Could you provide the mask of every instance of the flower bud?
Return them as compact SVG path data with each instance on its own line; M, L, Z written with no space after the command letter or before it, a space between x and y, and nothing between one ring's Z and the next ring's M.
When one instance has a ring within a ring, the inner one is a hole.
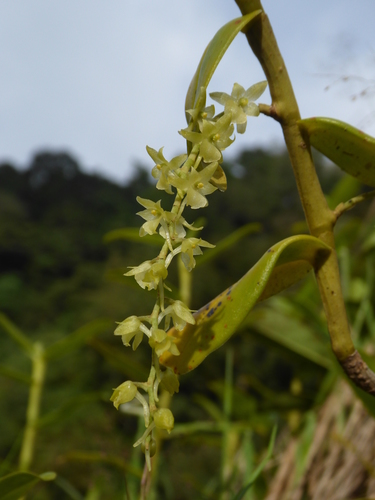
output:
M165 408L161 408L156 411L153 416L154 422L156 427L158 428L167 430L169 434L170 433L174 426L174 417L170 409Z
M132 401L135 397L137 393L137 388L132 381L128 380L123 383L115 389L110 399L113 403L117 410L119 405Z

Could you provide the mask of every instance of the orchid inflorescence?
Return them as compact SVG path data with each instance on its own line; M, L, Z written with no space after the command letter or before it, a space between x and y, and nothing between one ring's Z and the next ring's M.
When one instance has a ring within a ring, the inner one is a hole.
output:
M156 188L175 196L171 210L163 210L160 200L155 202L137 196L137 201L145 209L137 213L145 220L139 231L140 236L159 234L165 241L159 253L154 259L146 261L127 272L124 276L133 276L142 289L157 290L156 302L150 315L142 316L131 316L119 323L114 333L121 336L124 346L132 345L133 351L139 346L145 335L152 350L152 362L149 376L146 382L126 381L114 390L111 400L117 409L120 405L136 399L142 404L146 429L143 435L133 446L142 445L149 470L151 469L151 457L155 451L155 441L152 435L155 427L165 429L170 433L174 424L174 416L168 408L157 408L159 384L171 394L179 390L178 376L169 368L160 367L159 357L167 351L176 357L180 354L173 337L167 334L172 324L179 332L189 323L194 325L195 321L190 309L181 300L174 300L166 296L165 290L170 291L165 282L168 275L168 269L174 257L179 255L187 270L191 271L196 265L195 256L203 253L201 248L211 248L215 246L200 238L186 236L186 229L199 232L203 227L196 227L186 221L182 214L186 206L196 209L202 208L208 205L207 196L216 190L215 172L221 170L222 152L234 142L233 133L236 124L238 133L244 133L247 125L247 116L259 116L259 108L254 102L265 90L267 82L260 82L246 90L238 84L234 84L231 95L217 92L210 94L211 98L224 106L224 111L216 116L214 105L205 107L206 89L202 86L194 109L187 110L189 125L179 132L187 141L188 153L177 156L168 162L164 156L162 147L159 151L147 146L147 151L155 164L152 170L152 175L157 181ZM141 388L148 396L148 400L140 392Z

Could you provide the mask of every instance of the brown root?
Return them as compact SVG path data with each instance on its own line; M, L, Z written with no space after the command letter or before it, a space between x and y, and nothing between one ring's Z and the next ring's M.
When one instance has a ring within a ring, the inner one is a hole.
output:
M344 360L340 361L340 363L348 377L359 387L369 394L375 395L375 373L371 371L367 364L363 360L358 352L354 350L354 353L349 356Z

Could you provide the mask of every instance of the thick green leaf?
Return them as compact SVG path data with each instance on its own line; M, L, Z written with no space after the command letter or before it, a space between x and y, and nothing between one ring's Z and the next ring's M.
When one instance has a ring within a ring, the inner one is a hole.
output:
M48 472L38 475L27 472L16 472L0 478L0 496L1 500L17 500L28 492L40 481L50 481L55 479L56 475L54 472Z
M191 82L187 93L185 105L185 110L193 109L197 102L201 87L207 88L217 66L231 43L239 32L253 19L260 14L261 10L258 10L239 18L234 19L222 27L215 35L208 45L201 59L195 74Z
M302 130L308 135L310 144L339 166L343 170L363 183L370 186L375 187L375 139L355 128L343 122L329 118L316 117L302 120L299 123Z
M330 253L330 248L318 239L307 235L301 235L288 238L271 247L240 281L230 287L194 314L196 324L188 324L181 332L172 328L168 334L176 338L176 344L181 354L177 357L165 352L160 359L163 365L171 367L178 374L183 374L195 368L212 352L221 346L234 334L238 327L256 303L276 294L300 280L313 268L318 268L323 263Z

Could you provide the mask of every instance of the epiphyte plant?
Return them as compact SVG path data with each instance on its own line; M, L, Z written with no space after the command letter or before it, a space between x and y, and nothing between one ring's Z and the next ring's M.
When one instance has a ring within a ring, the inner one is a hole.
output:
M244 133L248 116L259 116L259 109L255 102L265 90L267 83L261 82L251 86L246 90L236 82L230 95L226 93L215 93L210 96L224 106L224 111L216 115L214 105L206 106L206 90L215 68L227 48L236 35L257 13L252 13L225 25L210 44L191 83L186 101L187 127L178 133L187 140L187 153L177 156L169 161L164 157L163 148L156 150L147 146L147 151L155 164L151 173L157 181L156 188L174 196L170 210L163 209L160 200L156 202L138 197L137 200L144 209L138 213L145 221L140 228L140 236L159 234L164 240L161 250L155 258L132 268L126 275L133 276L142 288L156 291L156 301L151 313L144 316L130 316L118 325L114 335L120 335L124 344L136 349L144 337L148 337L148 342L152 350L152 364L147 382L126 381L115 389L111 399L116 407L137 398L143 406L146 430L135 446L141 444L145 452L147 466L151 468L150 458L154 452L153 428L157 427L171 431L174 423L172 412L166 408L158 408L158 389L160 384L171 393L177 392L179 387L177 370L160 366L159 358L168 355L179 358L182 354L176 343L176 338L169 333L171 325L178 332L184 331L187 325L193 325L197 322L188 307L181 300L174 300L168 296L168 288L165 283L172 260L179 255L187 270L191 271L196 265L195 256L202 254L202 249L215 246L200 238L187 236L186 229L197 232L203 228L192 225L182 216L186 205L196 210L208 205L207 196L219 188L225 190L225 175L220 166L223 151L232 144L235 124L239 133ZM141 394L141 390L147 394L148 399Z
M160 203L137 197L144 210L137 213L145 220L139 232L140 236L159 234L165 240L157 257L132 268L126 275L132 276L143 289L156 292L155 304L149 315L128 317L118 325L114 334L121 336L124 344L136 349L146 336L152 351L152 361L148 380L144 382L126 381L115 389L111 399L116 407L135 398L142 404L146 430L134 446L143 445L147 466L151 470L151 458L155 451L154 428L161 428L170 432L174 424L173 414L168 408L158 408L160 385L171 394L179 390L178 376L195 368L212 352L228 340L254 305L283 290L303 278L310 270L314 271L325 311L333 352L351 380L368 393L375 394L375 376L363 361L352 342L342 294L333 233L335 223L342 213L368 195L341 203L334 211L329 208L318 179L311 155L310 143L350 175L354 175L364 183L375 186L375 141L340 122L318 118L302 120L284 62L278 48L271 26L259 0L235 0L243 15L222 27L207 46L187 92L185 107L188 126L178 133L187 140L187 152L168 161L162 151L147 147L147 151L155 164L151 173L157 181L156 188L174 196L170 210L164 209ZM222 152L234 142L235 125L238 133L245 133L247 118L260 113L277 120L281 125L310 234L290 237L271 247L243 278L194 314L183 301L170 299L166 280L171 262L178 254L189 272L195 267L195 256L202 254L202 248L213 248L212 244L197 237L187 236L186 229L197 231L201 230L183 217L184 207L189 206L193 209L203 208L208 204L207 196L217 189L225 191L226 179L222 167ZM216 115L214 105L206 106L207 87L218 64L233 39L241 30L245 32L251 47L263 68L267 81L253 84L247 90L236 82L231 93L216 92L209 94L213 100L224 106L223 111ZM254 104L268 85L272 100L270 105Z

